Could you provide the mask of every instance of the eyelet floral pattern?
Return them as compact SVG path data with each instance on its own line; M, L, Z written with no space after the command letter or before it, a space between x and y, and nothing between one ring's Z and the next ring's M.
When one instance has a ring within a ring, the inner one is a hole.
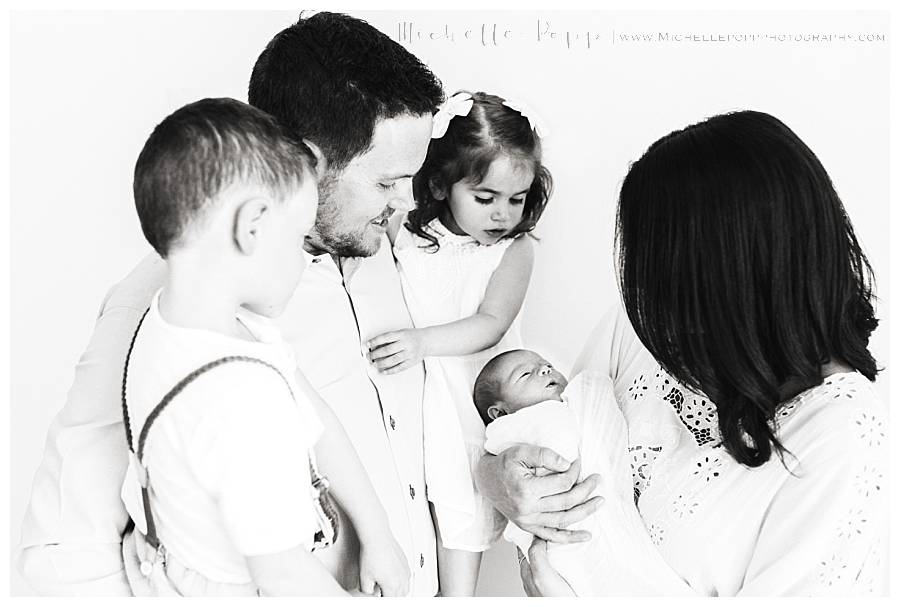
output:
M629 388L627 394L628 399L633 402L638 400L646 395L649 387L645 380L645 376L642 374L633 380L632 384Z
M759 467L740 466L721 444L716 408L712 401L676 382L649 355L643 359L618 359L618 369L630 374L615 386L628 427L633 480L646 541L661 552L670 568L697 588L717 595L763 594L838 595L886 592L886 561L877 554L876 537L884 535L887 527L886 450L889 435L881 401L872 384L859 373L836 374L779 406L774 431L789 452L784 460L775 455ZM653 564L645 559L628 566L653 578ZM641 351L623 340L621 352ZM731 554L748 554L751 561L729 558ZM598 356L606 357L605 343Z
M703 479L707 483L720 476L723 466L722 459L717 455L706 455L699 458L695 463L693 474L695 477Z
M848 540L857 535L861 535L866 527L868 520L863 510L856 508L852 508L847 514L838 524L838 538Z
M885 428L882 420L873 414L862 411L856 415L853 421L856 427L856 436L865 446L872 447L880 447L886 440Z
M840 584L848 571L847 565L841 557L837 554L833 554L828 558L820 562L817 578L821 587L828 588Z
M632 402L636 402L651 394L668 405L676 414L686 429L691 432L697 445L701 447L710 444L717 444L721 442L721 436L719 432L716 406L703 395L694 392L683 386L663 370L661 366L657 366L656 372L652 376L641 374L635 378L628 390L626 397Z
M854 479L854 486L860 496L867 498L881 490L883 483L883 474L873 465L865 465L856 476Z
M689 495L684 493L679 493L675 498L671 505L671 512L674 518L681 520L691 517L699 510L700 505L693 494Z
M654 545L658 546L662 544L665 538L665 530L660 526L655 524L651 524L648 529L648 531L651 540Z
M663 449L658 446L652 447L638 446L629 448L629 451L632 457L631 465L634 488L635 503L637 503L641 495L650 486L653 464Z

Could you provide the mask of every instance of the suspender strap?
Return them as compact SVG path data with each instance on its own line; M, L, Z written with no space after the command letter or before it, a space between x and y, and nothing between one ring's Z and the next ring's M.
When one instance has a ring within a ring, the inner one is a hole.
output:
M176 396L191 383L206 372L225 364L236 362L258 364L273 370L284 382L292 398L296 401L293 391L287 379L277 367L263 360L251 357L235 355L223 357L208 363L188 374L171 389L153 409L147 418L139 434L137 450L135 449L126 399L127 378L131 355L140 329L144 320L149 312L149 307L141 318L133 336L127 352L123 374L121 397L123 418L128 446L137 469L142 489L142 500L147 529L146 539L153 548L158 548L159 542L150 506L149 493L149 479L143 463L143 457L150 429L155 421L172 400ZM327 480L320 476L316 467L313 453L311 449L308 454L311 481L314 487L322 492L327 491Z

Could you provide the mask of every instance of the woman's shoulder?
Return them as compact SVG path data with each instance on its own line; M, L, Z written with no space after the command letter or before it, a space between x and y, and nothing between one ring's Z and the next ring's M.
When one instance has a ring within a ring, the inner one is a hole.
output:
M888 429L885 407L873 383L859 373L854 371L827 376L822 383L809 389L782 405L776 415L775 423L780 438L788 451L807 452L816 452L833 457L862 458L886 446Z

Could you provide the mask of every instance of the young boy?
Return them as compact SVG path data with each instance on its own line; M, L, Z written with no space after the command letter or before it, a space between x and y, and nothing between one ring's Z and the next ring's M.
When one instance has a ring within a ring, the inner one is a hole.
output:
M333 517L317 498L322 490L311 450L342 454L330 470L331 490L356 529L361 544L360 587L365 594L406 595L410 576L406 561L388 526L387 517L352 446L334 415L296 370L293 353L267 319L278 316L292 296L308 260L302 246L317 210L316 158L307 146L290 138L268 114L233 99L205 99L179 109L156 127L137 160L134 179L135 203L145 237L168 264L168 277L135 333L123 378L123 405L129 444L135 452L121 493L139 531L161 542L165 578L178 594L336 595L346 593L311 553L316 538L327 542ZM147 562L137 550L141 573L128 570L133 589L145 588L140 575L150 579L158 562ZM141 486L146 486L151 517L145 518Z

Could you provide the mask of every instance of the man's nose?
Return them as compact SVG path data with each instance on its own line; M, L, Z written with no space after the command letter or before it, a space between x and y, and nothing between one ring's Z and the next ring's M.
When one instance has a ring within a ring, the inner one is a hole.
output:
M415 206L412 191L412 184L411 180L404 180L403 186L398 187L397 195L388 202L389 206L395 210L401 212L411 211Z

